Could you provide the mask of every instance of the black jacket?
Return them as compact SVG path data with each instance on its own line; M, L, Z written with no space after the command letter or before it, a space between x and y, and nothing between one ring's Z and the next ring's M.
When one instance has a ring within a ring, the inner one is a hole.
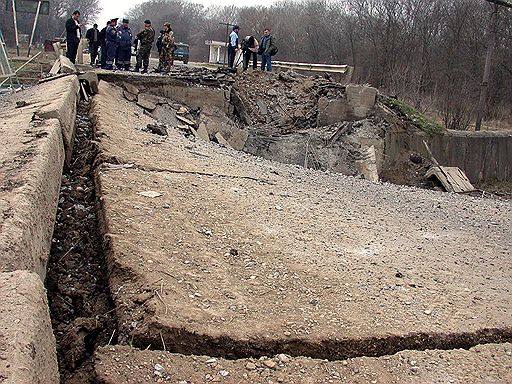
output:
M77 30L81 29L76 24L74 19L73 18L69 18L66 22L67 42L70 43L74 43L78 44L80 40L77 35Z
M86 33L86 37L88 40L90 44L94 44L99 45L100 43L100 37L99 32L96 28L96 41L94 41L94 38L95 28L90 28Z
M98 35L98 44L102 46L106 45L106 31L107 27L105 27L101 29Z

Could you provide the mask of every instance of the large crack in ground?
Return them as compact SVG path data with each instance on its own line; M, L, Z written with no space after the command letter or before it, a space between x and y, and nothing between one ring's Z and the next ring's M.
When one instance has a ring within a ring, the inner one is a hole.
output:
M93 165L98 149L92 140L93 134L92 124L88 117L90 103L80 102L77 115L76 137L72 161L70 166L63 175L56 221L46 282L53 326L56 337L61 383L84 383L93 382L93 352L99 346L116 341L116 330L117 324L109 291L106 266L103 254L101 236L98 230L96 210L96 197L93 170Z

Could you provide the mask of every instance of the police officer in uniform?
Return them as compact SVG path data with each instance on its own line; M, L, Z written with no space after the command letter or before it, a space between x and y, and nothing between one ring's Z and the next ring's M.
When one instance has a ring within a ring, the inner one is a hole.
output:
M118 69L130 70L131 60L132 34L131 30L128 25L129 25L129 20L125 18L122 21L122 25L119 27L117 32L118 36L118 40L117 61L116 65Z
M115 18L112 19L110 24L107 28L106 33L106 63L105 61L106 67L104 68L111 70L113 69L113 65L117 55L118 44L117 20L119 19Z
M144 29L136 35L136 39L140 42L140 46L137 52L135 72L138 72L143 64L143 69L142 73L147 73L148 70L151 48L155 38L155 30L152 28L150 20L144 20Z

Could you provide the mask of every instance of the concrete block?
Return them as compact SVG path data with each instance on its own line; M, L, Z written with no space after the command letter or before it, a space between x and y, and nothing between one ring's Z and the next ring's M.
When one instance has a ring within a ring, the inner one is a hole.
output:
M209 136L206 126L207 125L203 122L202 121L199 125L197 132L199 138L206 141L210 141Z
M78 78L80 82L85 82L88 84L91 94L97 94L98 92L98 86L99 82L97 74L93 71L89 71L79 75L78 74Z
M61 64L61 72L64 73L75 73L78 71L77 70L74 64L66 57L62 55L61 55L59 59Z
M374 108L377 94L377 89L372 87L357 85L346 85L346 91L347 99L348 103L351 108L353 115L355 119L365 119Z
M3 384L35 383L48 384L59 383L59 374L56 353L56 344L52 329L46 296L46 292L40 278L37 274L24 271L0 273L0 326L0 378Z
M318 102L318 107L317 126L325 126L337 123L337 122L351 120L349 117L349 107L345 99L329 99L325 97L321 97Z
M35 113L40 117L44 119L54 118L59 120L63 134L64 143L66 155L66 163L68 164L71 159L75 132L75 125L77 105L79 98L79 82L77 76L68 76L49 82L44 92L48 92L47 97L47 101L40 106Z
M33 131L32 135L45 136L32 143L31 149L21 142L26 134L16 137L15 130L19 131L23 124L17 125L15 120L9 120L14 132L4 131L9 136L9 140L0 133L3 142L9 143L10 147L0 158L3 164L4 159L17 160L16 154L25 158L28 162L10 170L3 169L1 175L3 187L0 192L0 272L10 272L20 269L25 269L38 273L44 281L53 231L59 193L62 170L64 162L64 149L61 128L58 120L52 119L44 122ZM28 126L23 129L30 130Z

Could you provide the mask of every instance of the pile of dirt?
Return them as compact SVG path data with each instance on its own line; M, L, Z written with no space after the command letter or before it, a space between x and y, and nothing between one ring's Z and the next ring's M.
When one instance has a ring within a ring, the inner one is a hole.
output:
M63 175L56 221L46 282L54 332L56 337L61 378L62 383L85 383L92 382L92 354L98 346L107 344L117 326L110 297L107 281L105 262L103 257L102 242L97 224L96 207L96 196L92 166L98 150L92 139L92 124L88 117L89 103L81 102L78 110L76 138L72 163Z

